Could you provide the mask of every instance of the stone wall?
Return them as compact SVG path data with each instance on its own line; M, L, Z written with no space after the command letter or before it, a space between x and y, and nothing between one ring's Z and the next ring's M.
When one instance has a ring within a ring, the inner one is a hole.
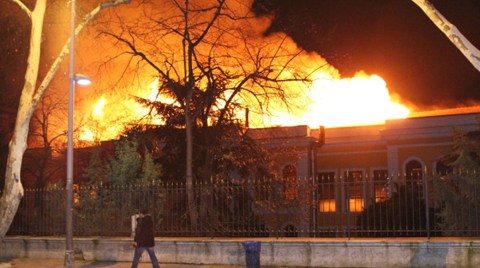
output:
M260 238L261 246L260 259L262 266L291 267L480 267L480 239L398 239L328 239L282 239ZM156 245L157 257L161 263L194 264L218 264L245 265L246 259L242 242L249 240L233 239L216 239L156 238ZM18 237L8 237L0 243L0 258L64 258L65 242L64 238ZM95 261L123 261L130 262L133 257L133 250L130 239L125 238L74 238L75 258ZM146 253L142 261L150 261Z

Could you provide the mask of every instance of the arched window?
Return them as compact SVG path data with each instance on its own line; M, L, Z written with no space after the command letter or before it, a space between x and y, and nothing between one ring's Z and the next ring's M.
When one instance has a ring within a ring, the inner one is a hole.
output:
M295 200L298 194L298 183L297 172L295 166L291 165L286 165L283 170L282 175L283 173L284 192L286 201L287 200Z
M408 181L414 181L421 182L423 178L423 171L422 164L417 160L411 160L407 162L405 166L405 170L406 174L405 174L407 182Z
M406 163L405 167L406 175L405 173L406 179L406 189L419 198L423 198L423 167L421 162L417 160L411 160Z

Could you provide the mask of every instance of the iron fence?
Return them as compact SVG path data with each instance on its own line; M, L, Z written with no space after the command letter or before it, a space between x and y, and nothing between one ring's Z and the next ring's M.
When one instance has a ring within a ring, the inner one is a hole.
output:
M455 209L444 190L456 186L446 182L445 176L423 174L419 176L389 175L368 177L361 174L347 174L337 177L330 174L320 174L313 179L283 178L274 178L255 180L213 180L193 185L193 206L188 206L188 191L185 183L161 183L149 185L101 186L83 186L74 188L73 228L75 236L130 236L132 217L139 209L145 208L153 215L157 236L245 237L287 237L291 236L314 237L378 237L480 236L480 194L466 196L464 202L452 201L462 209ZM53 187L42 189L27 189L8 235L63 235L65 231L65 189ZM448 224L451 217L463 220L461 224Z

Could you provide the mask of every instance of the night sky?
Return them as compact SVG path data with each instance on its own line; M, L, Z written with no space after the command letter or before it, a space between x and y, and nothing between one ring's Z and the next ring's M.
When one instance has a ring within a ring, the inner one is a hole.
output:
M283 0L255 0L254 9L258 15L272 15L274 19L270 28L265 34L280 31L285 32L295 40L300 46L309 51L316 51L338 69L343 77L353 76L357 71L363 70L368 74L378 74L385 80L390 91L399 95L405 100L425 109L432 107L440 108L455 107L480 101L480 74L461 53L415 4L409 0L303 0L299 1ZM431 3L473 43L476 47L480 49L480 0L432 0Z
M254 0L254 9L258 15L270 15L274 18L270 28L265 34L280 31L285 32L306 50L318 52L340 71L342 77L350 77L362 70L369 74L378 74L385 80L390 91L400 95L405 102L410 102L422 108L443 108L460 106L473 103L467 101L480 102L480 72L473 68L460 52L411 0ZM2 1L2 10L0 10L0 31L5 38L0 39L0 47L4 48L0 62L0 96L2 106L17 102L19 94L13 94L11 89L21 88L24 68L27 54L29 26L24 15L9 1ZM480 49L480 0L431 0L435 7L467 37L476 47ZM18 16L9 16L9 10Z

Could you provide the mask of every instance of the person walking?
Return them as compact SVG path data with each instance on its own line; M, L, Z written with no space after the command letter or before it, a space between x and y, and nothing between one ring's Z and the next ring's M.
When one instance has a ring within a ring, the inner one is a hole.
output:
M144 251L148 252L153 268L161 268L156 257L154 249L155 243L154 239L154 235L153 220L151 215L145 210L141 210L137 219L137 225L135 229L134 244L135 249L134 256L131 268L137 268L140 259Z

